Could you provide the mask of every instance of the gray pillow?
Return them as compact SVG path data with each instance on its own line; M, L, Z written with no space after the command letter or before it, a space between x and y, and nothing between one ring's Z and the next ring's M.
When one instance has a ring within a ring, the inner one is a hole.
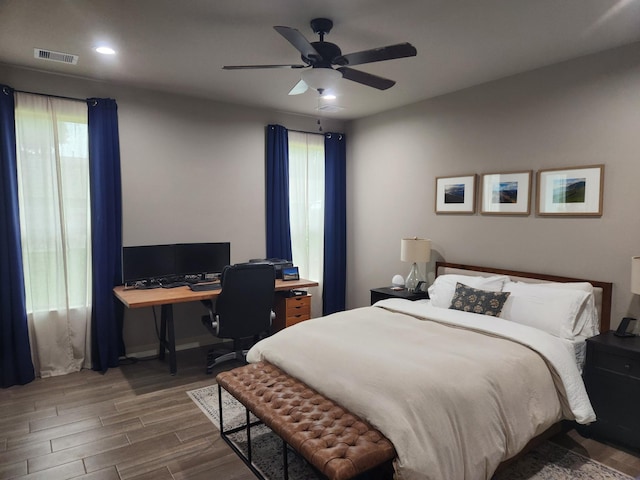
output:
M498 317L506 301L511 292L500 292L490 291L473 288L458 282L449 308L473 313L494 316Z

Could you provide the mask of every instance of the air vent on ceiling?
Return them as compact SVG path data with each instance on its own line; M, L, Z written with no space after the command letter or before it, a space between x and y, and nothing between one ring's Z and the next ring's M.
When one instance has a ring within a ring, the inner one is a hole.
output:
M37 48L34 48L34 57L39 59L58 62L75 65L77 64L79 57L76 55Z

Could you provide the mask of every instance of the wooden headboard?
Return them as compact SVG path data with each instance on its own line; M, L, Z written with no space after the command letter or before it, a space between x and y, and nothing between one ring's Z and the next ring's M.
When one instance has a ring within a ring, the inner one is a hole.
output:
M515 281L523 281L533 283L556 282L590 282L594 287L594 294L596 306L598 310L600 319L600 332L610 331L611 315L612 289L613 283L551 275L527 272L453 263L445 262L436 262L436 276L446 273L453 273L473 275L473 274L480 275L484 273L503 275L508 275Z

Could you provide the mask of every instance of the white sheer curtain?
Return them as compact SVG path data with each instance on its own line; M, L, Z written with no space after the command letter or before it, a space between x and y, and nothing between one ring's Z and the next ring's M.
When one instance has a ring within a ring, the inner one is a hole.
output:
M65 374L90 366L91 274L91 253L87 107L84 102L16 92L16 130L20 218L29 333L34 366L41 377Z
M320 282L312 299L312 316L317 317L322 315L322 290L324 251L324 139L321 135L288 131L289 157L289 180L290 222L293 264L298 266L301 277Z

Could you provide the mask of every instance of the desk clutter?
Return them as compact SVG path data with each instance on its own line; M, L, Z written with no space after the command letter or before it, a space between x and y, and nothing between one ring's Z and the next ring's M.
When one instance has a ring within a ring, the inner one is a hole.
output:
M175 275L164 277L152 278L124 283L124 289L139 289L143 290L161 288L175 288L183 286L198 287L195 291L210 290L217 288L213 286L207 287L209 285L216 285L220 289L219 274L203 275Z
M268 264L273 266L275 270L276 279L280 279L293 280L290 276L295 270L296 279L299 279L297 266L296 268L291 261L285 259L275 258L268 258L266 259L250 259L248 263L255 264ZM285 272L289 278L284 278Z

